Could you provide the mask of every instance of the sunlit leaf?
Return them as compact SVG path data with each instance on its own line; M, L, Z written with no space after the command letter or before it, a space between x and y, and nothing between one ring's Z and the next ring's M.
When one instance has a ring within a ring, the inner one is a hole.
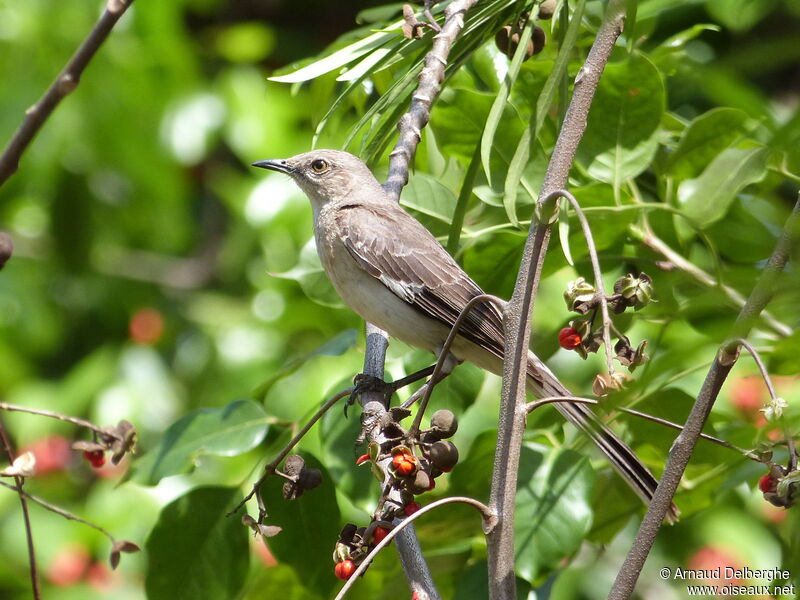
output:
M191 469L196 458L205 454L221 456L236 456L253 448L263 440L268 430L268 417L260 405L250 400L236 400L221 409L200 409L189 413L171 425L164 433L157 445L136 462L132 480L147 485L156 485L163 477L186 472Z
M633 54L625 61L607 65L601 79L590 111L586 133L578 148L578 159L586 165L590 175L602 181L612 183L617 187L624 181L639 174L649 166L658 145L658 130L665 107L664 85L659 72L650 60L641 54Z
M730 148L717 155L699 177L683 181L678 189L678 199L688 217L702 227L711 224L724 216L737 193L750 184L761 180L766 174L766 166L770 151L763 147L753 147L749 148Z

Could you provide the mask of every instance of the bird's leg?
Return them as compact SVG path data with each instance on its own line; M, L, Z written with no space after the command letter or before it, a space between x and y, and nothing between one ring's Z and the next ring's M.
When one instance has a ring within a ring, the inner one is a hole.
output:
M431 12L431 7L435 2L435 0L424 0L424 11L423 13L426 18L428 22L429 27L438 33L442 31L441 27L437 24Z
M435 365L432 365L393 382L387 382L377 377L361 373L357 375L354 379L355 386L346 403L344 408L346 417L348 407L355 403L356 399L360 394L370 392L379 392L383 394L387 404L389 399L396 391L412 383L429 376L435 370Z

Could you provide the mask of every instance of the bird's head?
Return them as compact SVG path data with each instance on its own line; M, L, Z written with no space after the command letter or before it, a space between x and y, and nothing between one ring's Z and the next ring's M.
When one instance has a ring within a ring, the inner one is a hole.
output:
M254 162L252 166L263 168L288 174L307 195L316 211L327 203L352 199L363 194L367 196L377 188L382 192L382 188L364 162L354 155L343 151L321 149L301 154L285 159L271 159Z

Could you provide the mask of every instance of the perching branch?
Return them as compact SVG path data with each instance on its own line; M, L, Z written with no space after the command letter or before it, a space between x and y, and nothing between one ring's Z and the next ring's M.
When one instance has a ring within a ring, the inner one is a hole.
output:
M106 39L116 23L134 0L108 0L104 11L92 30L38 102L27 110L23 121L0 156L0 187L17 171L21 156L61 100L76 88L83 72L92 58Z
M800 237L800 198L787 220L777 245L732 328L731 340L721 347L706 377L697 399L683 429L673 444L663 473L633 544L619 572L609 595L609 600L627 600L633 593L639 575L653 544L658 531L672 503L673 498L716 397L738 356L739 340L747 336L761 313L772 298L777 281L788 260L791 249Z
M421 138L421 131L428 123L432 104L439 94L450 49L464 25L464 15L478 0L453 0L445 10L445 20L441 31L434 36L432 48L426 55L425 64L419 76L419 84L412 98L408 112L398 122L399 138L390 156L389 175L383 188L397 200L408 179L409 168ZM397 549L412 592L425 599L436 599L440 597L434 585L432 575L424 558L412 525L404 530L398 540ZM388 334L367 322L367 342L363 373L383 379L385 355L388 342ZM374 400L383 403L384 399L377 393L363 394L361 400L362 406Z
M367 568L378 552L390 543L395 536L399 536L412 525L413 521L443 505L457 503L466 504L475 508L480 512L483 519L483 527L484 533L489 532L496 522L495 516L488 507L479 501L469 497L456 496L444 498L433 502L405 518L399 523L374 547L360 564L336 596L335 600L341 600L351 588L356 580Z
M493 600L515 598L514 541L513 521L521 442L525 426L525 387L527 357L530 335L529 325L533 308L533 301L540 277L542 264L550 235L549 218L536 224L532 223L526 243L514 292L504 314L505 336L505 355L503 377L503 388L498 429L498 443L495 456L489 506L499 517L499 524L487 537L488 547L490 596ZM575 80L573 94L548 167L539 198L543 199L555 191L567 187L569 172L578 146L586 127L589 110L601 75L623 26L625 9L624 0L610 0L604 21L586 60Z
M440 32L434 36L432 47L424 59L424 66L419 76L419 84L413 95L409 109L401 118L398 124L399 138L390 156L388 176L384 188L394 199L399 199L402 189L408 182L409 168L421 138L421 131L427 124L430 118L430 109L440 92L449 53L452 45L464 26L464 15L478 0L453 0L444 11L445 21Z

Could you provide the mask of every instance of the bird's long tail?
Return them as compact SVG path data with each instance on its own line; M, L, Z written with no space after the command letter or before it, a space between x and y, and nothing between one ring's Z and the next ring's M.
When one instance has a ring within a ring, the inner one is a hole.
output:
M653 496L658 482L646 466L641 462L632 449L609 428L584 404L573 402L559 402L554 405L566 419L591 438L611 463L614 468L640 497L649 504ZM573 395L544 364L534 354L529 353L527 370L527 391L539 398ZM666 520L671 523L677 520L679 512L677 507L673 504Z

